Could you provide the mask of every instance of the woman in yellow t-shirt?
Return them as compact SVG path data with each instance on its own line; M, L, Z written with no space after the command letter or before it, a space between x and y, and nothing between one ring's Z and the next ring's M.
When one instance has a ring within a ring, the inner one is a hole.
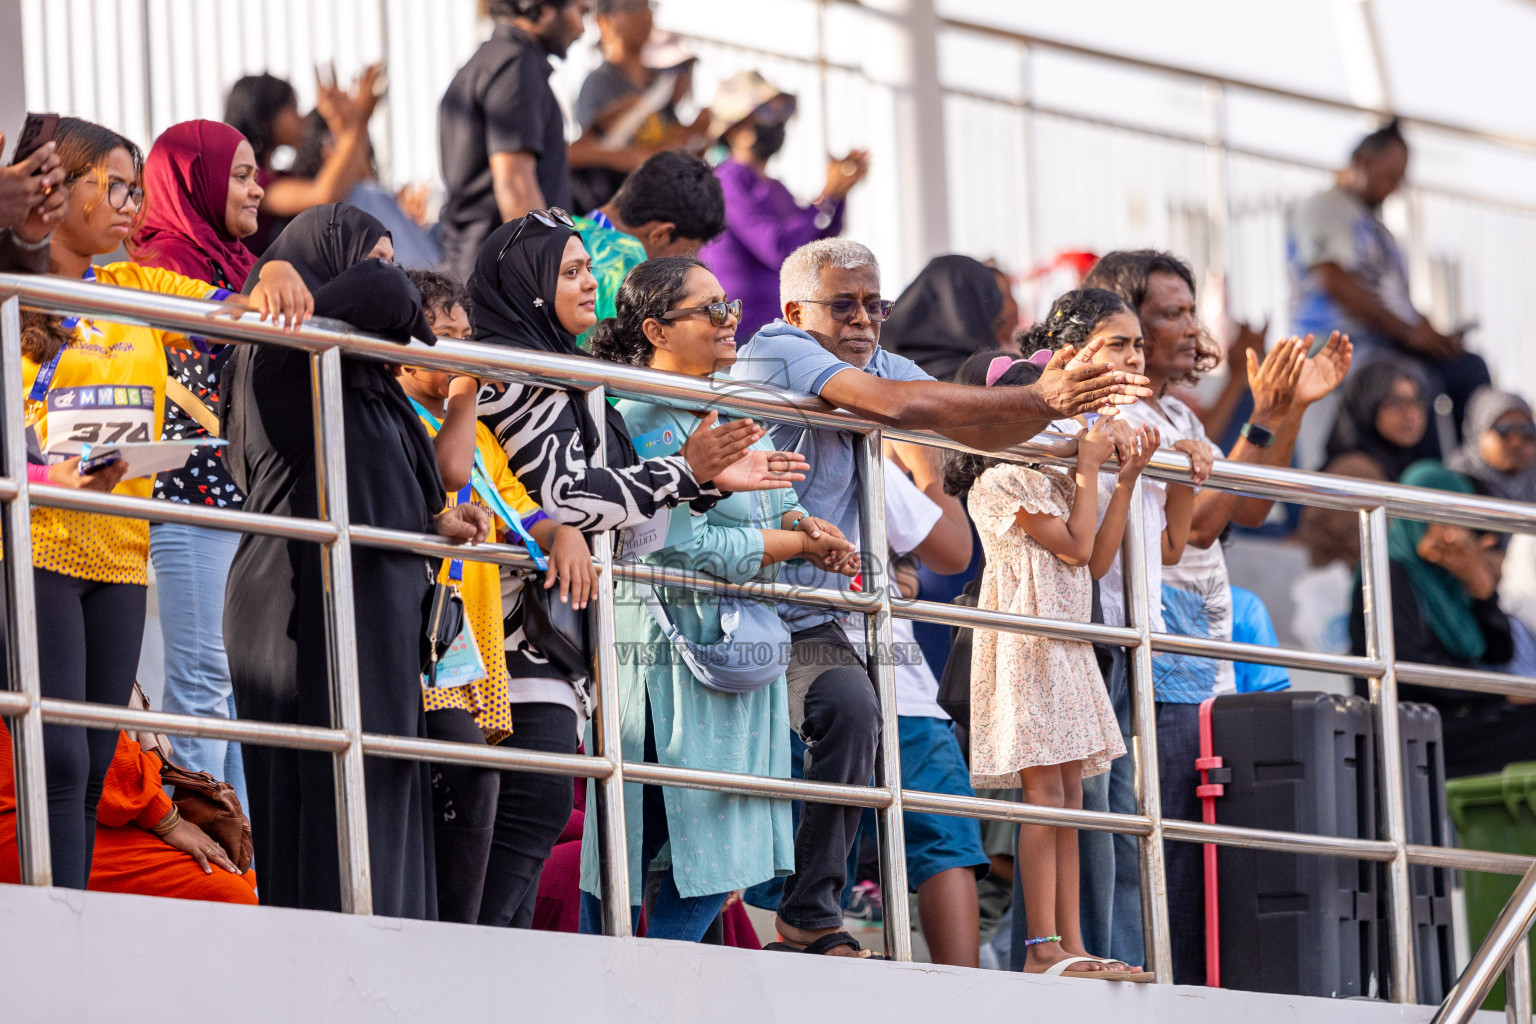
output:
M72 316L61 321L31 318L22 365L31 480L41 483L148 498L153 481L124 461L89 476L79 472L82 445L156 441L162 428L166 371L164 347L184 340L166 331ZM127 703L139 657L145 617L149 525L147 521L34 506L31 517L42 696L120 706ZM230 300L232 311L254 307L297 324L312 301L291 268L278 268L248 300L167 271L124 263L93 268L91 259L115 251L132 230L145 199L141 185L142 153L131 141L103 127L73 118L62 118L56 131L57 151L66 174L69 210L50 241L50 269L59 276L188 297ZM117 743L116 732L46 724L44 744L54 885L86 888L98 798Z
M509 467L507 457L491 430L475 418L477 380L444 372L408 367L397 370L398 379L433 438L437 461L451 501L468 489L477 504L487 505L471 482L471 467L478 463L507 508L550 557L546 585L562 585L562 596L583 608L596 586L590 551L581 532L548 518ZM480 682L423 689L429 738L460 742L497 744L513 732L504 639L500 571L493 563L464 561L458 569L466 616L487 674ZM459 765L433 764L434 835L440 920L476 923L490 855L501 776L499 770ZM435 336L465 340L471 334L467 293L455 279L437 272L409 271ZM503 543L519 543L519 536L491 510ZM439 578L446 581L454 570L446 564Z

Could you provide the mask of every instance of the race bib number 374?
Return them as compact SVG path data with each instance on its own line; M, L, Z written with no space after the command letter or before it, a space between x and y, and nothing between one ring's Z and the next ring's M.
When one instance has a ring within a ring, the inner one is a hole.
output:
M153 436L155 392L150 386L102 386L50 388L47 398L47 454L55 461L81 454L82 446L127 443L148 443L157 439Z

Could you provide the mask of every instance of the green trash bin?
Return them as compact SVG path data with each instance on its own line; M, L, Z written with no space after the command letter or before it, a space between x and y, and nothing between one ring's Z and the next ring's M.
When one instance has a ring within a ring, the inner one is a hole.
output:
M1461 848L1513 853L1536 856L1536 761L1510 764L1500 773L1449 780L1446 785L1447 808L1457 831L1457 843ZM1476 951L1515 890L1519 876L1464 871L1464 878L1470 948ZM1504 984L1501 976L1482 1007L1497 1011L1505 1006ZM1532 966L1536 970L1536 954Z

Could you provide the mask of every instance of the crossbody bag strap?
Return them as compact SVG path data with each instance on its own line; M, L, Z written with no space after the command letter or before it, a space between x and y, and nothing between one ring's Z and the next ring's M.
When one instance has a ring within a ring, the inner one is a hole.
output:
M187 413L212 437L217 438L221 437L219 418L213 411L175 376L167 374L166 383L166 397Z

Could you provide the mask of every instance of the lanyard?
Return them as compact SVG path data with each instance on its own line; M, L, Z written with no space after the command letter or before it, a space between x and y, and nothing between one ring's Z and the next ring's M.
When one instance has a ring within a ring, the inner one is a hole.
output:
M458 558L448 559L448 574L451 581L456 584L462 583L463 573L463 560ZM466 484L458 493L456 497L456 504L462 504L470 501L470 485Z
M490 480L482 455L477 448L470 483L460 493L459 502L467 501L471 486L476 495L519 536L539 571L547 571L548 563L540 547L523 526L521 518L510 508ZM410 402L419 415L431 425L435 435L441 428L441 421L413 398Z
M39 402L44 401L50 388L67 345L62 346L39 370L28 396L30 401ZM62 319L59 325L64 331L74 332L82 322L82 317L75 316ZM97 280L94 266L90 266L81 279L92 284ZM87 321L89 331L100 333L94 326Z
M610 230L617 230L609 217L599 209L595 209L587 217L599 227Z

